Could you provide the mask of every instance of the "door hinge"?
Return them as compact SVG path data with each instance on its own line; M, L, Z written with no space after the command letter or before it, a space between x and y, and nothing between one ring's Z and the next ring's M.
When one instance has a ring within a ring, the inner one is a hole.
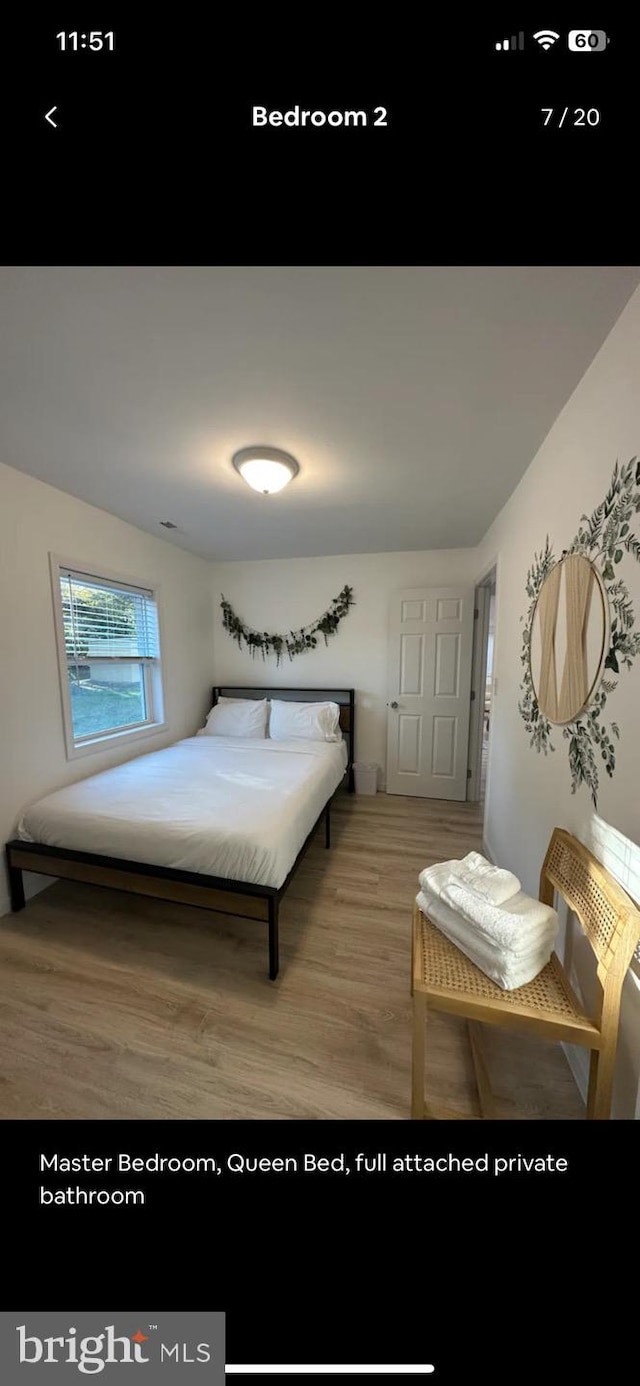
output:
M473 689L470 693L470 701L474 701L476 697L476 693Z
M472 775L472 771L471 768L467 768L467 780L471 779Z
M473 616L474 614L474 620L478 619L479 615L479 609L475 607L474 611Z

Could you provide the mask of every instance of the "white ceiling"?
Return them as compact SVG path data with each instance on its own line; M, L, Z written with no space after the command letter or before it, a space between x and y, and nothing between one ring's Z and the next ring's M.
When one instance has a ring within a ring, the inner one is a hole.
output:
M638 283L639 267L13 267L0 270L0 460L166 538L159 520L170 519L180 527L168 540L211 559L262 558L386 551L475 545L509 496ZM300 461L300 474L284 492L267 498L249 490L230 465L233 451L256 442L286 449Z

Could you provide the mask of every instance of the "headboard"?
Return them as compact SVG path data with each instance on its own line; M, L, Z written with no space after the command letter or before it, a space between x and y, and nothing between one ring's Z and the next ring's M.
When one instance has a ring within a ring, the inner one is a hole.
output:
M348 778L349 788L353 789L353 767L355 756L355 689L284 688L224 686L219 686L212 689L214 706L220 697L225 697L249 699L272 699L297 702L319 702L330 701L338 704L340 708L340 727L347 742L348 752Z

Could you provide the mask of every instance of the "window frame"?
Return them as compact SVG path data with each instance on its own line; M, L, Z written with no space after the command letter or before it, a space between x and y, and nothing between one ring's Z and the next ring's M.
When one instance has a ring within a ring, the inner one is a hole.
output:
M109 569L98 568L93 563L67 559L54 553L49 553L54 615L54 621L66 756L70 760L121 746L158 734L166 727L162 663L163 640L158 586ZM67 658L61 590L61 577L69 571L108 585L150 594L156 606L159 652L158 657L127 657L115 662L140 664L143 668L144 693L147 716L145 721L78 738L74 732L69 683L69 662Z

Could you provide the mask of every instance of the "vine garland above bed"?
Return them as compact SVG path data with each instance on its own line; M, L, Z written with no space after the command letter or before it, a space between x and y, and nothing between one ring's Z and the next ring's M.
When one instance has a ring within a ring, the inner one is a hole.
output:
M291 660L296 655L317 647L318 635L322 635L327 646L329 637L337 632L341 620L355 603L352 588L346 584L337 597L333 599L329 607L321 617L305 627L282 634L271 634L257 631L249 627L236 615L227 599L222 595L221 604L224 628L241 648L245 644L253 657L258 650L264 659L271 654L275 654L278 666L285 650Z

